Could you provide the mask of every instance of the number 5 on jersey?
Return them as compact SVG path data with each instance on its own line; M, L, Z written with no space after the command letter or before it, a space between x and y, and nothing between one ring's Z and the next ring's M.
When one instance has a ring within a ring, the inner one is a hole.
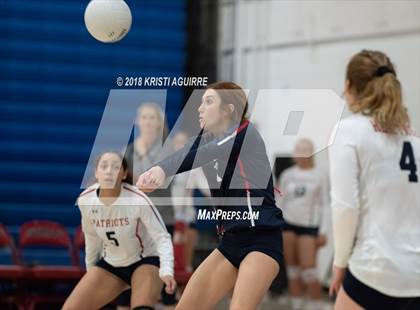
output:
M416 173L417 171L413 149L411 143L406 141L403 145L402 153L400 161L400 167L402 170L406 170L410 171L409 175L408 176L409 182L418 182L418 177Z
M107 235L108 240L113 241L113 242L115 246L119 246L119 243L117 239L112 236L115 235L115 231L111 231L113 232L106 232L106 237Z

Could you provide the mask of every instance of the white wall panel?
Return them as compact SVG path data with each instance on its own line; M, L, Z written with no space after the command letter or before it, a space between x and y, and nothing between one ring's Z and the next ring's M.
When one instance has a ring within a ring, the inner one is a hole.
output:
M220 25L218 33L219 41L219 50L224 51L228 49L232 49L234 40L234 5L228 3L219 7L219 25Z

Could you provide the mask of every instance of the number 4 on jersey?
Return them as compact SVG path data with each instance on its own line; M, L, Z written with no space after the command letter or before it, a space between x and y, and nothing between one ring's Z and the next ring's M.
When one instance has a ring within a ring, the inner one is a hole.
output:
M418 182L418 177L416 173L417 171L417 166L416 166L414 154L412 146L410 142L404 142L403 147L402 153L400 161L400 168L403 170L408 170L410 171L409 178L409 182Z

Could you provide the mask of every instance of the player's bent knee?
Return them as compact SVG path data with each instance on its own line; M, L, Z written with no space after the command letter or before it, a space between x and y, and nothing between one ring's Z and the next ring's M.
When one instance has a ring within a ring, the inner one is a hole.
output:
M305 283L312 283L318 281L318 273L316 268L306 268L308 269L304 269L301 274L302 280Z

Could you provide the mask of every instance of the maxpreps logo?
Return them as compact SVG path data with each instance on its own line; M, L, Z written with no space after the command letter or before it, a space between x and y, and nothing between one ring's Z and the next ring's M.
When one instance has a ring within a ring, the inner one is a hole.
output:
M255 220L253 221L258 220L259 216L259 211L251 211L253 212L245 211L225 211L221 209L211 211L204 209L199 209L197 217L197 220Z
M297 90L267 89L261 89L254 93L255 98L249 110L249 118L251 122L272 124L272 131L262 127L259 131L265 144L265 151L270 154L281 153L286 145L291 145L298 137L304 137L314 141L314 154L328 147L333 142L334 134L333 129L341 117L345 104L341 98L331 90L323 89L301 89ZM151 102L160 107L161 111L166 111L167 89L111 89L85 172L82 183L80 188L87 188L95 171L97 157L105 151L114 150L120 150L125 153L134 127L134 137L138 136L140 132L136 125L137 112L141 106ZM196 89L191 94L166 139L163 139L164 125L158 135L159 139L156 144L159 148L155 153L160 155L154 160L157 162L173 154L172 140L178 131L190 132L194 136L198 136L201 130L197 124L198 120L197 109L202 100L205 89ZM272 177L271 169L265 169L254 175L252 180L247 180L249 186L248 190L266 188ZM242 201L243 197L225 197L219 202L213 197L214 205L249 205L256 206L261 205L263 197L250 197L260 201ZM240 151L241 154L251 153L255 147L252 135L246 130ZM209 155L203 145L204 139L197 144L197 151L194 157L192 167L199 166L194 164L208 159ZM154 203L158 205L172 205L176 204L186 205L184 200L174 200L170 196L154 199ZM218 176L216 182L209 184L210 189L220 189L227 164L222 170L216 166ZM231 149L227 148L217 159L220 167L220 162L228 162L231 154ZM134 157L132 170L133 176L145 167ZM232 179L241 179L241 168L239 160L234 168ZM237 189L244 190L245 182L229 182L229 189ZM208 199L194 199L194 205L208 205ZM247 215L233 213L219 216L230 217L242 217ZM161 188L168 188L171 181L169 177ZM220 90L224 92L233 92L236 90ZM187 129L194 129L198 131L194 133ZM247 95L249 90L244 90Z

